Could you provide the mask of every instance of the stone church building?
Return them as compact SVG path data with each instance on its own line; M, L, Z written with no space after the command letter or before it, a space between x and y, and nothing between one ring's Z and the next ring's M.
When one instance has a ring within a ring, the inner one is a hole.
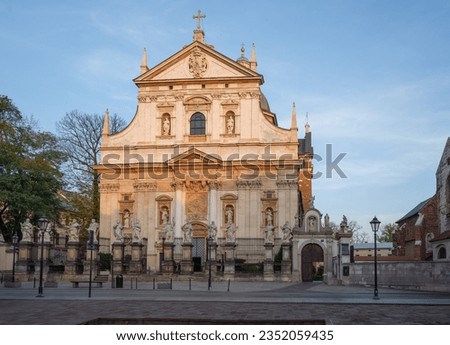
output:
M172 273L191 274L205 270L208 260L214 261L214 269L232 275L240 266L264 269L264 277L271 279L277 254L282 252L281 271L288 278L311 280L316 269L313 262L320 262L325 273L333 271L332 259L335 243L329 224L323 225L320 212L314 209L311 183L313 150L309 125L300 131L297 125L295 103L292 110L290 128L281 128L261 89L265 79L257 70L257 61L254 45L248 59L243 48L237 61L223 55L206 42L199 11L192 42L154 67L148 68L145 49L139 75L133 80L138 89L136 115L124 130L115 134L109 133L109 114L105 112L101 151L102 161L95 169L101 173L99 252L113 252L113 268L116 274L122 272L124 258L128 258L128 273ZM308 262L308 267L303 269L302 278L302 262Z

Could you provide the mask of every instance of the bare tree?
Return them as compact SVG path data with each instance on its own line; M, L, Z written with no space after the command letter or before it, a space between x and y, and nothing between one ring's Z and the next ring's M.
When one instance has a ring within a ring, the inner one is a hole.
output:
M92 216L90 217L98 219L99 215L99 174L92 167L98 164L100 158L101 138L103 127L103 117L97 114L88 114L73 110L65 115L56 125L60 148L68 155L68 161L64 170L65 175L64 180L69 191L78 193L91 202ZM110 133L115 133L123 129L126 125L125 120L115 114L110 117Z

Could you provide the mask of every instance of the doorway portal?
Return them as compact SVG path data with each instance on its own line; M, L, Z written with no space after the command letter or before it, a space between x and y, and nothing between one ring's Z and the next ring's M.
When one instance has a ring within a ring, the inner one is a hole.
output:
M302 274L302 281L306 282L310 282L314 280L321 280L323 274L324 260L324 256L323 249L319 245L315 244L307 244L302 250L301 260Z

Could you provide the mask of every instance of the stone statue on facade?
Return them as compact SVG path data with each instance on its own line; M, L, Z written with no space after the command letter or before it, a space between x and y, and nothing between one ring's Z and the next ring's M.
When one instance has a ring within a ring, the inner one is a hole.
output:
M328 213L324 216L324 225L326 228L330 227L330 219Z
M21 224L22 240L22 242L32 242L33 240L33 227L31 223L29 218L27 218L24 223Z
M234 129L235 123L234 119L232 115L229 115L227 119L227 134L232 134L234 133Z
M44 233L44 241L45 243L49 243L51 242L51 238L52 228L54 231L54 224L53 222L49 222L46 231Z
M93 238L94 243L98 243L99 226L99 222L98 224L95 219L92 219L90 224L87 230L90 232L92 231L94 233Z
M267 224L265 230L265 243L272 244L274 243L274 227L275 226Z
M173 243L174 241L174 232L175 224L175 220L173 217L172 221L172 225L171 223L167 223L165 226L164 230L165 234L165 241L169 243Z
M168 211L166 207L163 207L161 211L161 216L162 224L164 225L169 224L169 215Z
M286 221L284 225L282 227L282 239L283 243L288 243L291 241L292 237L292 230L290 226L288 221Z
M271 208L267 209L266 214L266 225L273 225L273 213L271 209L269 209Z
M68 230L68 234L69 238L68 242L79 242L79 234L81 225L78 223L76 219L73 219L70 224Z
M192 241L192 235L193 229L192 225L188 219L185 224L184 224L182 228L183 234L183 241L186 243L191 243Z
M316 229L316 217L312 216L311 215L308 219L308 231L310 232L314 232Z
M134 221L133 232L133 243L140 243L141 241L141 227L139 219L136 219L135 223Z
M209 238L213 240L214 241L216 241L217 235L217 227L214 221L212 221L212 223L208 226L209 232Z
M346 216L344 215L343 214L343 219L340 224L340 230L343 232L347 232L348 230L348 221Z
M130 221L130 214L128 210L127 209L124 213L123 218L123 225L125 228L129 228L131 226Z
M235 242L235 235L236 229L233 223L228 223L226 226L225 232L226 236L226 242L232 243Z
M124 237L123 236L123 226L120 222L119 219L116 224L113 227L113 231L115 238L115 242L119 243L123 242Z
M233 211L232 207L228 207L225 212L226 218L226 223L228 224L233 223Z
M163 135L166 136L170 135L170 128L171 126L169 117L165 116L163 120Z

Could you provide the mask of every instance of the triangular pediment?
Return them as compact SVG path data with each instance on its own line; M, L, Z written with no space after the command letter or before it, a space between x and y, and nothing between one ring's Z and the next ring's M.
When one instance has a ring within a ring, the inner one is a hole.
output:
M159 64L133 80L137 85L142 84L163 82L168 80L173 81L220 79L254 79L259 80L262 85L264 77L256 72L219 53L209 46L197 41L195 41Z
M222 160L220 158L206 153L193 147L186 151L172 158L166 162L170 167L175 165L180 166L197 166L197 164L208 165L217 165L217 166L222 164Z

